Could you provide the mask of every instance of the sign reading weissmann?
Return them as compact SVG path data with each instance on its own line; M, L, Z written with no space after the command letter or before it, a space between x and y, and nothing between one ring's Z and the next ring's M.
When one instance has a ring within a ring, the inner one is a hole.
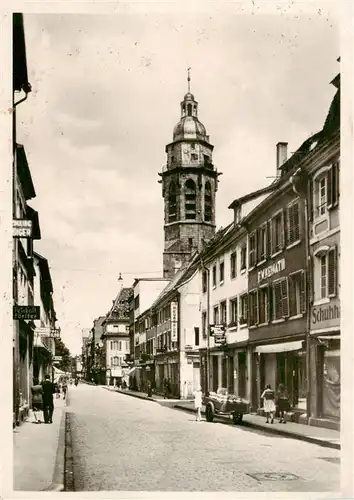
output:
M176 302L171 302L171 341L173 342L177 342L178 340L178 303Z
M279 260L264 268L259 271L258 272L258 282L262 281L280 272L285 270L285 258L283 258Z

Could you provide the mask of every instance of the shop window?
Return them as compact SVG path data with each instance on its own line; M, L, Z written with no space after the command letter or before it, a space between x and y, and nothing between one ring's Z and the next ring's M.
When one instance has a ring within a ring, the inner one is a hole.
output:
M249 235L249 267L251 267L255 266L256 262L256 231L255 231Z
M196 186L193 180L189 178L186 182L185 187L185 215L186 219L196 219Z
M265 287L261 287L258 292L259 314L259 324L263 324L268 323L269 319L269 288L270 287L266 286Z
M238 302L237 298L236 298L229 300L229 314L230 322L229 326L233 326L237 325L238 317Z
M273 320L278 320L289 316L289 301L288 286L288 282L287 278L284 278L273 282L273 302L274 306L273 309L274 316Z
M214 320L214 325L218 325L219 323L219 308L217 305L216 308L215 306L213 310Z
M240 271L242 271L246 270L247 264L246 260L247 258L247 248L245 243L241 248L241 258L240 267Z
M281 211L276 214L272 219L272 233L271 237L272 241L272 255L282 250L284 245L284 223L283 212Z
M221 323L224 325L228 324L227 323L227 308L226 301L224 301L220 303L220 315Z
M257 290L253 290L255 291L251 291L248 295L249 301L249 325L252 326L258 324L258 295Z
M203 338L206 338L207 336L207 313L204 311L202 314L202 332Z
M216 286L216 265L214 265L212 269L212 284L215 289Z
M212 196L211 185L209 181L208 180L205 184L204 203L204 212L205 221L210 222L212 221Z
M257 239L258 247L258 261L262 261L266 259L267 239L267 223L264 223L258 230L258 235Z
M202 289L203 293L206 293L207 291L207 287L208 285L207 280L208 276L207 271L203 271L202 276Z
M296 201L288 205L287 210L287 239L288 239L287 243L290 244L294 243L300 240L300 214L299 203L300 202Z
M305 291L305 274L303 270L289 275L289 287L290 309L290 316L295 316L306 312Z
M220 284L223 284L224 282L224 262L221 262L219 265L219 272L220 280Z
M173 222L177 220L177 203L176 186L174 182L173 181L170 185L169 189L168 202L168 220L169 222Z
M248 295L246 294L244 294L240 296L240 325L242 325L247 324L248 318Z
M234 279L236 277L237 269L237 263L236 252L233 252L230 256L230 275L231 279Z

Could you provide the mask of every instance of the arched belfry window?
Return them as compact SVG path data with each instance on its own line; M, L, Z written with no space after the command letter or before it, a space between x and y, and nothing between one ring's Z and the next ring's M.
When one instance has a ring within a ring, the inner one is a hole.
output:
M204 201L204 213L205 221L210 222L212 221L212 195L211 186L209 181L208 180L205 184Z
M192 116L192 104L189 103L187 106L187 110L188 116Z
M186 182L185 187L185 215L186 219L196 219L196 185L192 179L188 179Z
M168 220L169 222L173 222L177 220L177 201L176 190L176 186L174 182L173 181L170 185L169 189L168 204Z

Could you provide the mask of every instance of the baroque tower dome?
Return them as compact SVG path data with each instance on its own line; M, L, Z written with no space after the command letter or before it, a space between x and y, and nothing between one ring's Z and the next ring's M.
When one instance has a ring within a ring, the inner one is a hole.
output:
M187 139L202 140L208 142L208 137L206 134L206 130L203 124L198 120L198 102L194 98L193 94L189 92L184 96L184 100L181 103L181 118L174 128L173 135L173 140L175 141Z

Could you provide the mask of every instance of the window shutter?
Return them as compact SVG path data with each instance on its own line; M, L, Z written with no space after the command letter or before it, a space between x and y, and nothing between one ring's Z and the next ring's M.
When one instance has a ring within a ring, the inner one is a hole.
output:
M283 228L281 240L281 246L282 248L286 246L290 241L290 235L288 231L288 219L290 214L289 214L288 210L293 207L288 207L283 210L282 217L282 224Z
M295 279L297 279L293 276L289 276L289 292L290 312L290 316L296 315L297 314L296 301L296 288Z
M271 218L267 223L267 228L266 226L267 232L267 245L266 254L269 258L271 256L272 252L272 229Z
M281 292L282 312L282 316L285 317L289 316L289 302L288 285L288 281L286 277L285 279L281 281Z
M254 318L255 324L258 324L259 322L259 312L258 295L258 291L254 292Z
M301 271L300 282L300 313L306 314L306 275L304 271L302 273Z
M274 304L273 295L273 288L269 285L267 289L268 291L268 321L272 321L273 317L273 302Z
M332 296L336 296L337 288L337 248L335 247L331 249L330 249L328 253L328 295L334 297Z
M274 319L279 319L283 316L282 311L282 289L281 282L277 282L273 284L274 288Z
M308 218L309 222L313 221L313 213L314 209L313 205L314 193L314 184L312 179L310 179L308 185Z
M337 162L333 164L332 169L333 176L332 177L332 183L333 197L332 195L333 206L337 206L339 201L339 162Z
M331 166L331 167L327 172L327 206L328 208L332 208L333 204L333 166Z

